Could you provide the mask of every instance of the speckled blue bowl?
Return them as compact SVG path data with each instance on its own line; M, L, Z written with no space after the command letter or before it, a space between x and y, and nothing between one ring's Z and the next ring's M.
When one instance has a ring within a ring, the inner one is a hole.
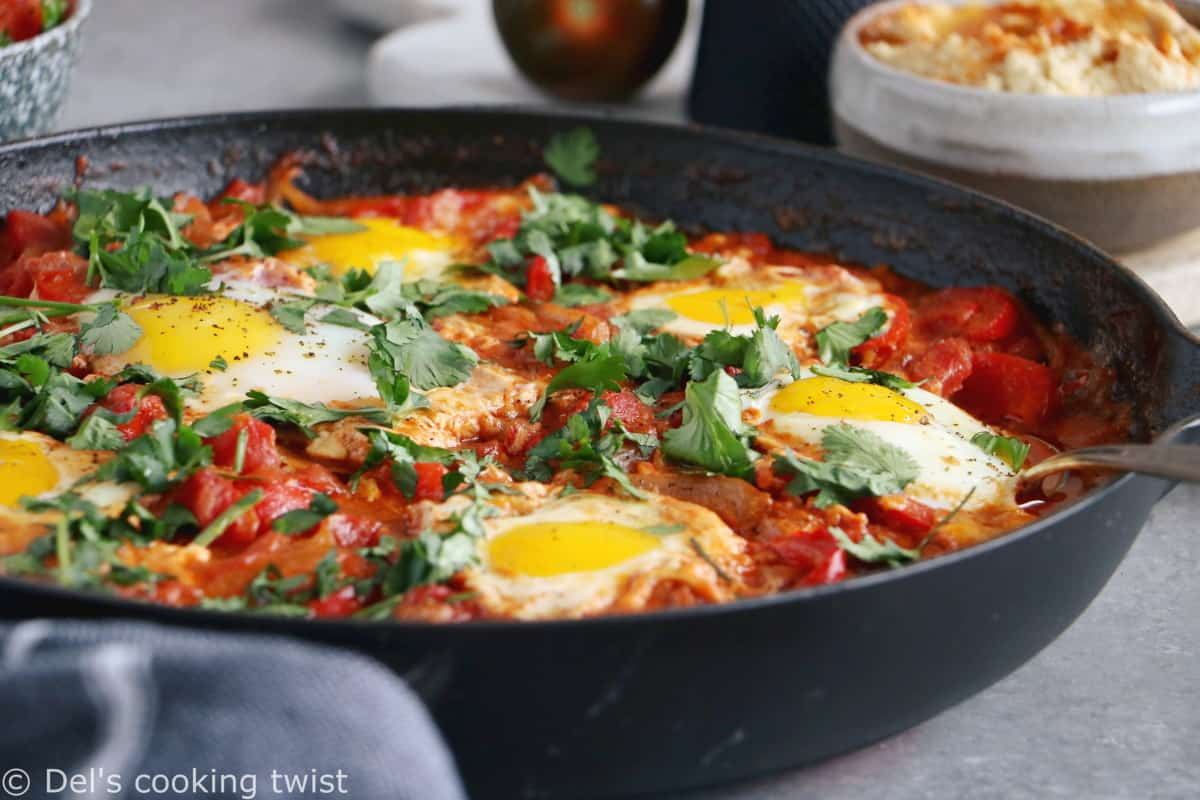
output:
M77 58L81 30L92 8L92 0L77 0L74 13L62 24L33 38L0 48L0 142L46 133L57 120Z

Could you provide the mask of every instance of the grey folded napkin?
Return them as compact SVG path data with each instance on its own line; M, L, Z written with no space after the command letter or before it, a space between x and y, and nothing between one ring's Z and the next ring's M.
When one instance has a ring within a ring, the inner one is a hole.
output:
M139 623L34 620L0 628L0 797L107 798L352 798L360 800L460 800L465 796L451 757L420 700L391 671L363 656L282 638L189 631Z

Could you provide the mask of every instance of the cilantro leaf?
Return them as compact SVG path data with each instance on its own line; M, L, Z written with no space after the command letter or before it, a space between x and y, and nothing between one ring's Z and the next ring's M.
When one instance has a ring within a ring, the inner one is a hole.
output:
M1015 471L1020 471L1031 449L1031 445L1018 438L1004 436L985 431L980 431L971 438L971 442L985 452L996 456L1006 462Z
M326 495L318 492L313 495L307 508L289 511L276 518L272 524L272 529L286 535L293 535L303 533L319 525L321 521L338 510L338 504Z
M75 434L65 441L72 449L87 450L119 450L125 443L125 439L115 424L98 413L92 413L79 427Z
M297 300L273 304L270 308L270 315L288 331L300 335L306 334L308 329L305 320L305 314L315 303L311 300Z
M818 461L798 456L790 451L776 456L774 468L777 475L793 477L787 489L794 495L818 492L815 502L818 508L834 504L846 504L862 496L882 496L899 493L919 475L918 465L906 451L889 443L874 433L843 423L825 428L822 439L823 460Z
M197 469L211 463L211 449L205 445L192 428L177 425L171 418L155 422L148 432L130 441L96 472L84 480L109 480L115 482L137 482L145 491L159 493L180 482Z
M378 386L381 377L385 379L380 395L387 391L390 395L394 376L401 376L413 387L419 390L455 386L469 379L478 361L478 356L470 349L460 344L448 341L417 317L373 326L371 330L372 339L369 364Z
M620 382L627 377L625 360L622 356L612 353L608 344L597 347L584 358L559 371L546 386L540 399L531 410L530 415L531 420L535 421L539 419L549 397L556 392L566 389L588 389L598 394L604 391L620 391Z
M703 382L691 381L686 386L682 423L679 427L666 432L662 448L665 455L674 460L697 465L712 472L748 479L752 473L752 462L757 455L746 444L747 433L741 418L742 406L736 382L722 370L713 371Z
M520 227L512 238L492 241L487 247L491 261L474 268L498 274L519 286L525 286L527 269L532 256L541 256L556 278L555 285L567 285L568 278L581 277L597 281L633 280L637 281L686 280L704 275L720 265L717 260L687 252L687 238L668 221L652 228L639 221L617 217L603 206L578 195L551 193L546 195L530 187L533 207L524 213Z
M855 322L834 322L817 332L816 337L820 359L827 364L832 364L844 366L849 364L850 351L868 340L881 331L889 318L881 307L873 307L867 311Z
M569 183L578 186L588 186L595 182L594 163L599 154L599 146L591 129L580 127L569 132L556 134L551 139L544 152L545 163L560 177Z
M569 417L564 427L547 436L529 451L524 468L527 474L538 480L549 480L555 470L573 470L583 477L586 486L603 476L612 479L633 497L644 499L646 494L634 486L625 470L616 461L617 454L627 442L634 444L646 456L657 446L657 438L652 434L633 434L612 418L611 410L600 397L595 396L584 411Z
M866 531L860 541L855 541L837 526L830 526L828 530L841 549L860 561L871 564L882 563L894 568L919 560L921 556L921 548L903 548L888 537L881 541Z
M334 408L318 403L306 403L285 398L268 395L258 390L250 390L243 405L254 417L271 423L293 425L311 437L313 433L311 429L320 424L358 416L376 424L386 424L391 420L387 409L376 406L369 406L353 408ZM237 406L228 406L210 415L206 420L233 409L230 413L236 413Z
M737 367L736 382L741 388L756 388L764 385L786 371L794 377L799 373L799 365L793 351L775 332L780 320L777 316L767 320L761 308L755 308L753 312L758 327L750 336L736 335L726 330L715 330L709 333L690 356L689 372L693 380L704 380L711 372L728 367Z
M218 408L206 416L192 423L192 429L200 436L204 438L211 438L219 435L230 429L233 425L235 415L244 411L245 407L244 403L238 402Z
M410 500L414 498L418 478L415 467L416 463L435 463L449 466L456 460L469 458L468 454L458 454L445 449L420 445L403 435L390 431L375 429L364 430L371 445L367 455L359 469L351 477L352 486L366 472L388 459L392 461L390 475L395 486ZM448 479L449 483L462 482L462 474L452 477L449 472L443 481L444 490Z
M254 507L264 496L264 491L259 488L255 488L228 506L202 530L197 535L193 540L192 544L203 547L207 547L217 540L240 516Z
M649 333L677 318L676 312L665 308L649 308L645 309L637 309L620 316L613 318L609 321L621 327L629 327L640 333Z
M143 333L142 328L128 315L118 310L114 304L105 304L92 320L82 325L80 329L80 343L95 355L108 355L119 354L131 349Z
M580 283L573 283L559 286L552 301L557 304L568 307L574 307L604 303L612 299L613 295L602 288Z
M819 375L857 383L873 383L897 391L913 388L917 385L894 374L861 367L833 364L835 365L814 365L810 367L813 373Z
M428 320L452 314L473 314L482 312L492 307L507 305L509 300L502 296L472 289L452 283L441 283L430 280L420 280L402 284L400 291L403 298L416 307L421 316Z

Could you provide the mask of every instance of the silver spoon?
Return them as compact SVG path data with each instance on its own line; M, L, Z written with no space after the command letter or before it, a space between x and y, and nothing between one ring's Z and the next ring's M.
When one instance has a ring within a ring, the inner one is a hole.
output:
M1019 473L1017 480L1023 483L1036 481L1059 472L1084 468L1116 470L1139 473L1188 482L1200 482L1200 446L1153 444L1125 444L1096 446L1066 451L1055 455Z

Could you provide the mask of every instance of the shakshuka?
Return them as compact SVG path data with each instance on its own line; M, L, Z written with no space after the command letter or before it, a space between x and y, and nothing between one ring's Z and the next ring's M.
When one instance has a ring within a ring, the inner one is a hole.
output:
M429 194L316 198L302 190L305 156L288 155L260 182L233 181L214 199L77 186L49 213L9 210L0 238L0 551L3 574L178 606L303 616L442 621L570 618L720 603L846 580L957 550L1016 529L1088 489L1090 478L1077 475L1022 489L1018 472L1063 448L1127 439L1130 410L1113 399L1114 376L1054 325L1037 319L1012 293L992 285L933 289L888 270L784 248L754 231L686 235L670 221L641 219L578 193L593 177L594 143L582 129L557 138L546 152L550 172L508 188L446 188Z

